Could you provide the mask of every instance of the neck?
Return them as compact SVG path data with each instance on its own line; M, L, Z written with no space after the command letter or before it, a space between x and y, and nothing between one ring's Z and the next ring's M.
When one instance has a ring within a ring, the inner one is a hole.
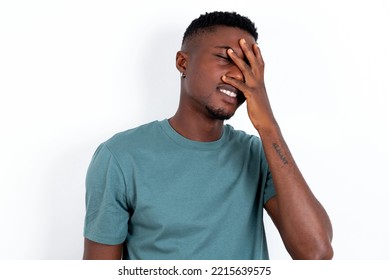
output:
M223 130L224 121L210 118L203 115L198 114L194 114L188 117L187 114L183 114L179 109L172 118L168 119L170 124L174 129L175 131L183 136L188 139L195 141L208 142L215 141L221 138Z

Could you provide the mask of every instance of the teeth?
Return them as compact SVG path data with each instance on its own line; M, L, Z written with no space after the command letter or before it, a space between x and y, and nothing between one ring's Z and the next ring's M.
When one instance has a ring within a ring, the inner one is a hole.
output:
M224 89L220 89L221 92L231 97L235 97L238 95L235 93Z

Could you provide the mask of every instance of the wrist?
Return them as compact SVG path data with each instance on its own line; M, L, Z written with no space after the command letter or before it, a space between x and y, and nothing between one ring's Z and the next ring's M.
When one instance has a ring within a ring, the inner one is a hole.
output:
M255 129L257 130L259 134L272 134L276 133L278 134L280 132L280 128L276 120L274 119L273 119L266 122L262 122L259 124L254 125Z

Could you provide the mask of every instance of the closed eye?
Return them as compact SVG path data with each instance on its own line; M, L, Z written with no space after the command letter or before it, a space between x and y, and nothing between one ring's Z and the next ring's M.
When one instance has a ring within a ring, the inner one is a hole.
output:
M232 61L230 57L225 56L216 54L215 56L227 61L230 62Z

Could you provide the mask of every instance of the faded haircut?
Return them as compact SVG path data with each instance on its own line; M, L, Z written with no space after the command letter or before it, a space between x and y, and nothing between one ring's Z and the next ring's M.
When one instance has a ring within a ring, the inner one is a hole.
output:
M257 28L254 23L247 17L241 15L235 12L229 12L213 11L215 12L206 13L201 15L196 19L193 20L187 28L185 32L183 37L182 44L191 39L197 36L208 32L212 32L216 26L225 26L238 28L243 30L247 32L253 36L256 42L258 38Z

